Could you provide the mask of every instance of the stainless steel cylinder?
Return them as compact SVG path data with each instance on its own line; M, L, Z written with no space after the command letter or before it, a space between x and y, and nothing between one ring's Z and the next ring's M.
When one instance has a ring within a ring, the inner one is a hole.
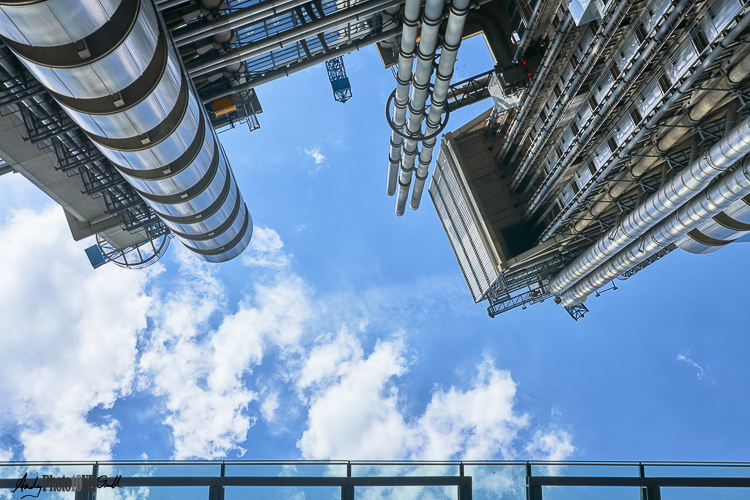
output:
M209 262L226 261L240 254L252 236L252 220L240 193L223 150L167 33L162 32L153 5L145 0L59 0L12 2L0 2L0 34L8 46L68 113L187 248Z

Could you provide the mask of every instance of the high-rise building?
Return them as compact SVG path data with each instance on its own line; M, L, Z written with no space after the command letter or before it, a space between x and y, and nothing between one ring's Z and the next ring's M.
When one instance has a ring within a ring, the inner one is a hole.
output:
M494 107L443 138L429 191L475 301L488 300L490 316L550 299L566 308L576 320L588 311L583 303L589 295L612 288L676 249L699 254L714 252L750 233L750 156L750 135L745 80L750 74L746 5L738 1L612 0L608 2L541 2L531 6L514 5L525 28L511 65L494 68L488 87Z

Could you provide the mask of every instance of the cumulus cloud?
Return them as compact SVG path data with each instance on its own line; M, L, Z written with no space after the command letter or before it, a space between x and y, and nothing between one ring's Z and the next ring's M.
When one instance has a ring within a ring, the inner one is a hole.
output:
M526 447L527 456L532 459L542 460L561 461L570 457L576 451L576 447L572 443L573 438L571 434L561 429L553 428L546 431L537 430L532 440Z
M146 314L153 302L145 292L145 285L159 268L137 273L129 272L114 266L106 266L94 272L84 256L83 247L72 240L61 209L56 207L39 212L25 210L13 212L6 224L0 227L0 279L0 315L3 319L3 351L14 355L5 356L0 366L0 406L8 410L0 414L0 430L13 428L23 445L22 457L27 460L68 460L109 458L116 443L118 422L112 418L95 423L86 420L89 411L96 407L111 408L116 400L130 394L134 375L137 332L147 326Z
M266 422L271 423L275 421L276 411L279 407L279 400L278 393L274 392L266 397L261 405L261 414Z
M274 230L259 226L243 263L272 271L238 302L230 305L217 267L202 262L179 246L170 253L179 268L160 291L151 286L161 267L135 273L107 265L93 272L83 255L82 246L73 242L58 208L40 212L17 212L0 231L0 282L0 316L15 335L2 338L5 350L30 355L9 357L0 367L0 406L10 410L0 413L0 434L13 434L16 451L0 447L0 460L15 455L30 460L107 459L118 441L118 420L106 414L92 422L88 417L93 408L111 409L115 402L139 390L157 397L160 405L156 414L171 429L174 459L242 457L251 429L259 417L275 425L292 413L303 415L304 428L295 430L299 450L305 458L392 459L447 459L514 458L520 449L535 458L562 459L574 453L571 434L556 428L538 431L529 439L532 417L516 408L517 387L511 375L486 358L476 366L475 376L461 387L435 387L423 409L410 407L400 386L414 360L404 332L391 333L365 349L362 342L372 335L370 327L393 295L380 290L355 298L340 294L322 297L291 270L281 237ZM256 384L255 371L265 362L274 379L271 384ZM431 285L423 286L425 302L433 300Z
M141 358L141 374L145 384L152 384L154 394L164 398L167 410L166 424L173 428L175 459L200 458L219 458L233 452L243 455L245 451L241 446L256 419L248 406L258 399L258 394L249 387L245 379L262 360L268 342L282 348L295 344L302 333L302 326L310 312L305 306L305 286L298 277L280 277L271 284L257 284L252 297L241 302L235 313L226 312L223 288L213 273L214 267L198 262L184 252L182 266L183 272L182 285L162 304L163 317L155 320L156 324ZM287 308L287 300L297 301L301 307ZM215 317L216 327L210 320Z
M246 266L255 267L263 267L277 269L283 268L289 264L290 256L282 250L284 245L278 233L274 230L258 224L254 229L251 243L242 255L242 261Z
M497 369L491 359L484 359L476 368L477 372L468 389L462 390L455 387L435 389L424 411L415 418L409 418L397 384L398 379L407 373L406 344L401 337L378 342L371 353L366 357L356 337L342 330L336 337L327 339L311 351L301 371L298 386L309 393L310 403L307 426L297 444L304 457L312 459L330 459L348 457L355 459L479 459L493 457L513 458L517 455L513 445L521 431L529 426L530 416L515 409L516 385L509 372ZM540 457L568 457L574 450L570 434L559 431L537 433L527 447L526 451Z

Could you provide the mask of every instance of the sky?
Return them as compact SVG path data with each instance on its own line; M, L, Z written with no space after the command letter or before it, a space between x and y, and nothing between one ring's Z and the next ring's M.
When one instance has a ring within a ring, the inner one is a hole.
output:
M203 263L173 240L165 258L143 271L124 270L110 264L93 271L83 251L92 241L73 242L62 209L18 174L0 178L0 460L327 459L511 459L748 461L750 415L747 320L748 244L735 244L709 255L697 256L678 251L586 304L591 312L577 323L551 301L489 319L485 304L474 303L427 193L420 209L396 218L393 199L385 194L389 134L383 107L396 81L371 47L344 57L354 96L345 105L334 101L324 67L313 68L256 89L263 107L260 130L250 132L241 126L220 136L256 226L251 246L236 260L218 265ZM454 80L489 70L493 63L481 37L463 42ZM446 130L455 130L490 106L487 101L455 112Z

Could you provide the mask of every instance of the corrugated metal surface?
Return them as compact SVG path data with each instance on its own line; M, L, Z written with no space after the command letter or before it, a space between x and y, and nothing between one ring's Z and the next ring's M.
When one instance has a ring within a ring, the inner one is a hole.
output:
M478 218L475 213L467 190L450 155L446 153L446 144L443 142L428 192L432 199L475 302L482 300L492 284L498 279L499 275L488 249L483 240L476 222Z

